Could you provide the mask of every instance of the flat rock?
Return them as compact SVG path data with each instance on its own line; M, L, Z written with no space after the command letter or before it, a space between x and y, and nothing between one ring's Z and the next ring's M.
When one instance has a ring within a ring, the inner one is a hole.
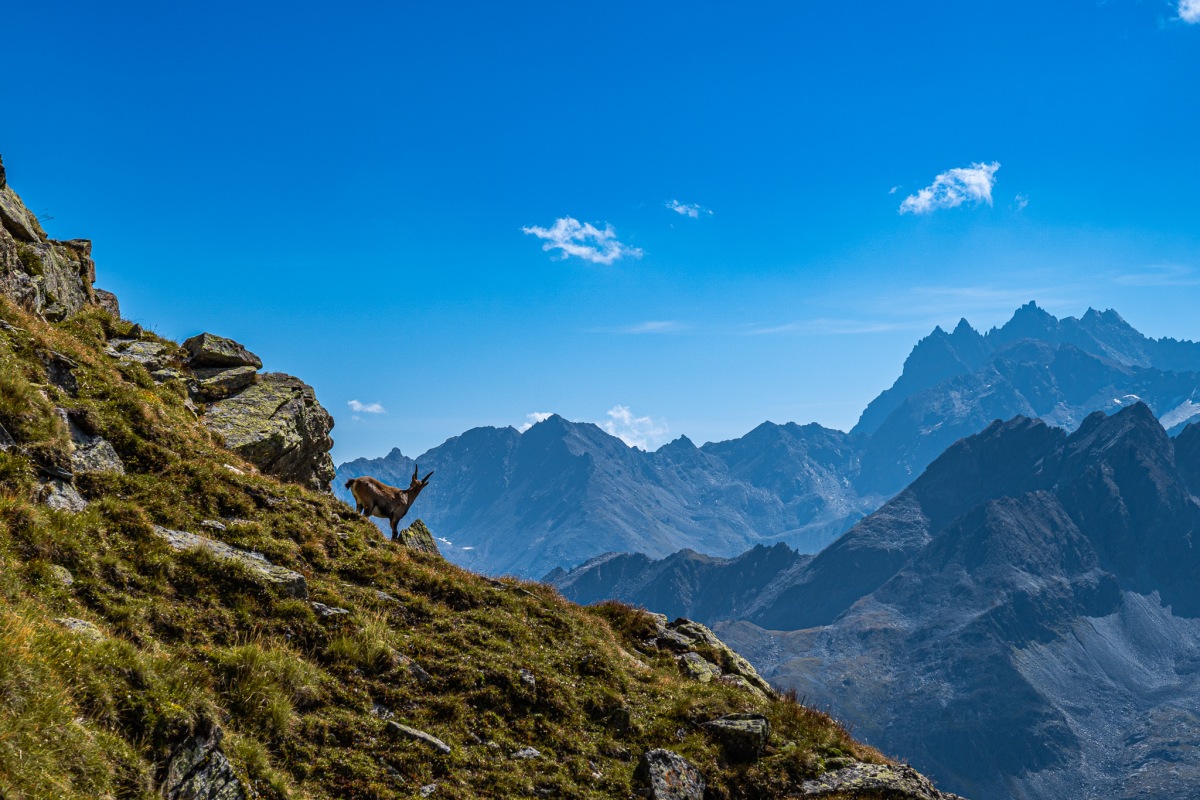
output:
M182 346L190 355L190 364L193 368L202 367L228 367L249 366L259 370L263 365L259 357L234 340L208 333L203 333L183 341Z
M648 786L652 800L703 800L706 785L705 780L697 768L681 756L671 751L663 749L653 749L644 753L635 772L635 778Z
M884 796L901 800L963 800L956 795L941 792L925 777L909 766L857 763L851 766L825 773L818 778L803 783L801 797L808 798L859 796Z
M159 342L114 338L109 341L105 350L106 354L117 359L122 362L139 364L143 366L149 371L154 372L168 368L170 359L172 354L170 348Z
M88 621L69 617L55 618L55 621L59 624L84 638L94 641L102 641L107 638L96 625Z
M441 740L429 734L406 725L393 721L389 721L386 726L389 733L395 737L415 741L440 754L448 756L452 749Z
M254 366L237 366L235 367L203 367L194 369L194 374L196 378L196 393L206 400L215 400L222 399L250 385L256 380L257 370Z
M530 747L526 747L510 753L510 758L517 760L526 760L540 758L542 754L536 748Z
M337 607L332 607L319 602L312 602L311 604L314 610L320 617L325 618L348 614L350 613L348 609Z
M182 551L200 548L211 552L219 557L237 561L269 582L279 585L291 596L302 599L307 597L307 582L303 575L267 561L264 557L200 535L188 532L168 529L161 526L155 526L154 531L174 549Z
M754 761L761 755L770 738L770 724L766 717L760 714L729 714L705 723L701 726L721 745L727 757L735 761Z
M258 381L231 397L211 404L203 420L205 425L224 440L225 446L270 475L319 490L327 491L336 471L329 453L333 443L330 433L334 420L319 403L312 388L297 378L280 373L266 373Z

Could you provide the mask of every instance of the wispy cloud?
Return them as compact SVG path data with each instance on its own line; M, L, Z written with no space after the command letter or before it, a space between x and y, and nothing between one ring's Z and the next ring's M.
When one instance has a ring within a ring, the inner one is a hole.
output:
M1013 207L1015 211L1022 211L1029 205L1029 197L1025 194L1019 193L1014 196Z
M849 319L818 318L772 325L749 325L740 332L747 335L819 334L844 335L864 334L902 330L918 329L922 326L909 322Z
M1190 24L1200 24L1200 0L1180 0L1178 8L1179 18Z
M1138 287L1164 287L1193 286L1200 285L1200 280L1191 268L1180 265L1165 264L1150 266L1138 271L1119 274L1113 278L1113 282L1119 285Z
M363 403L356 399L348 401L348 406L353 412L371 414L382 414L386 413L386 409L378 402L367 403Z
M594 263L608 265L622 258L639 258L644 254L640 248L630 247L617 240L614 228L606 222L602 230L590 223L582 223L572 217L558 218L551 227L527 226L522 228L523 232L545 241L541 249L547 252L560 250L564 259L573 256Z
M687 204L679 202L678 200L672 199L665 204L665 207L676 212L681 215L694 219L698 218L702 215L712 215L713 211L705 207L695 203Z
M894 195L900 190L901 186L897 185L890 188L888 192L889 195Z
M665 442L669 433L669 428L665 420L656 420L648 416L635 417L628 406L616 405L606 413L609 419L601 425L609 434L618 437L630 447L638 447L644 450L650 450Z
M992 189L995 183L995 174L1000 167L999 162L983 163L979 162L967 167L955 168L938 175L932 184L905 198L899 208L899 213L927 214L940 209L954 208L968 201L976 205L982 202L992 205Z
M526 415L526 422L517 427L518 432L523 433L531 428L536 424L546 420L553 415L551 412L534 412Z
M629 325L621 326L592 328L587 331L591 333L638 334L665 334L678 332L691 328L689 324L677 321L645 321Z

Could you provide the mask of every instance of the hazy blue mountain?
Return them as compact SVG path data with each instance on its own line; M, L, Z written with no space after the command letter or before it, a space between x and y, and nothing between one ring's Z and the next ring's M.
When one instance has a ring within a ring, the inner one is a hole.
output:
M476 428L448 441L418 458L422 473L434 469L436 474L411 511L444 535L442 550L451 559L481 571L539 577L555 567L573 566L606 551L639 552L658 559L684 547L732 556L760 543L784 542L806 551L818 550L879 504L876 498L861 499L851 484L859 464L848 434L815 426L763 424L741 439L698 448L684 436L650 453L631 447L592 424L571 422L555 415L520 434L513 428ZM415 462L395 450L382 459L362 459L341 465L334 487L348 499L344 481L367 473L394 485L407 486Z
M975 798L1105 797L1192 798L1200 777L1200 550L1193 541L1200 533L1200 426L1192 425L1172 442L1146 405L1138 403L1109 416L1094 413L1072 435L1024 417L993 425L947 449L916 482L816 557L776 576L741 612L742 621L719 625L720 632L778 684L788 685L853 725L859 735L888 752L900 752L953 791Z
M684 548L728 559L751 547L783 542L803 552L815 553L917 477L948 446L998 420L1024 414L1072 431L1088 414L1143 401L1175 432L1200 415L1200 344L1144 337L1110 310L1059 320L1031 303L1019 309L1005 326L980 334L963 319L950 334L938 328L915 346L896 382L869 405L851 434L812 425L764 423L740 438L697 446L684 436L650 453L631 448L593 425L553 417L520 434L513 428L478 428L451 439L418 458L423 469L438 472L411 512L428 520L445 538L441 547L450 559L480 571L538 577L557 567L570 568L607 552L635 552L657 560ZM384 458L353 461L339 467L335 489L348 499L341 485L346 479L367 473L394 485L406 485L414 462L395 450ZM681 596L670 607L687 605Z

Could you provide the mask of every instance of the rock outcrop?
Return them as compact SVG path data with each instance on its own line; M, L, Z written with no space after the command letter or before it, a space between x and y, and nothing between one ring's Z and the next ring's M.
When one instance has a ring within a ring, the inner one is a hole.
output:
M245 800L246 793L220 746L223 733L218 727L207 735L197 735L188 739L177 748L169 763L166 776L162 783L161 792L165 800Z
M393 541L410 549L435 555L441 555L439 550L432 534L422 520L418 519L408 527L400 531Z
M266 373L258 381L226 399L211 404L203 418L204 425L222 437L226 446L267 473L318 490L329 491L335 470L329 451L334 443L329 434L333 426L333 419L317 400L313 388L296 377L280 373Z
M62 320L78 312L88 305L101 305L94 288L95 266L91 256L91 241L84 239L58 240L50 239L33 213L29 211L16 193L5 181L0 188L0 291L12 298L24 309L52 321ZM116 305L116 298L105 292L104 304Z

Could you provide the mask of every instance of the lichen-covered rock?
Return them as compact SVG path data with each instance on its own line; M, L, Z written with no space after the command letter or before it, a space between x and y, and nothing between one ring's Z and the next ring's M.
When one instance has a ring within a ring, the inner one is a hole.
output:
M761 755L770 738L770 724L766 717L760 714L729 714L705 723L701 726L721 745L727 758L734 761L754 761Z
M35 216L28 210L15 192L6 185L0 189L0 224L16 239L26 242L35 242L44 241L46 236Z
M667 625L659 624L658 641L670 638L673 642L681 638L691 647L702 646L715 650L724 673L737 676L768 696L772 695L774 691L768 682L764 680L747 660L727 645L708 628L701 624L685 618L680 618Z
M47 377L50 382L61 389L69 395L74 396L78 395L78 384L73 372L78 366L74 360L60 353L48 351L40 354L40 358L46 370Z
M59 624L76 634L86 639L97 642L102 641L107 638L95 624L85 620L68 617L55 618Z
M263 364L259 357L234 340L205 332L185 340L181 345L190 355L190 366L195 367L229 367L250 366L259 370Z
M232 394L252 384L257 377L257 369L253 366L239 366L235 367L200 367L193 370L196 379L195 392L199 399L206 401L214 401L226 398Z
M42 501L50 508L71 513L78 513L84 510L88 504L87 500L81 496L73 484L61 479L51 479L44 484L42 491Z
M900 800L963 800L956 795L941 792L926 778L911 767L904 765L893 765L856 763L851 766L825 773L815 780L806 781L802 786L801 797L808 798L863 796L896 798Z
M123 362L140 364L152 372L168 368L173 356L172 348L160 342L115 338L108 341L105 353Z
M689 677L703 683L709 682L721 676L721 669L695 652L688 652L676 657L683 672Z
M418 519L408 527L399 531L394 542L410 549L435 555L440 555L440 551L431 533L422 520Z
M706 781L697 768L681 756L671 751L663 749L654 749L644 753L635 772L635 779L648 786L652 800L702 800L706 786Z
M219 557L237 561L266 580L282 587L287 594L297 598L306 598L308 593L307 582L303 575L270 562L264 557L197 534L155 526L154 532L166 541L168 545L177 550L204 549Z
M227 399L212 404L202 421L209 429L221 436L226 446L269 475L327 492L336 471L329 453L333 443L330 434L334 420L319 403L312 388L297 378L280 373L266 373L259 381Z
M64 409L57 409L68 427L72 444L71 463L72 470L76 473L98 472L125 473L124 464L110 442L99 436L88 433L81 428L71 416Z
M223 733L218 727L211 734L194 736L181 743L171 758L161 790L165 800L245 800L246 793L220 746Z

